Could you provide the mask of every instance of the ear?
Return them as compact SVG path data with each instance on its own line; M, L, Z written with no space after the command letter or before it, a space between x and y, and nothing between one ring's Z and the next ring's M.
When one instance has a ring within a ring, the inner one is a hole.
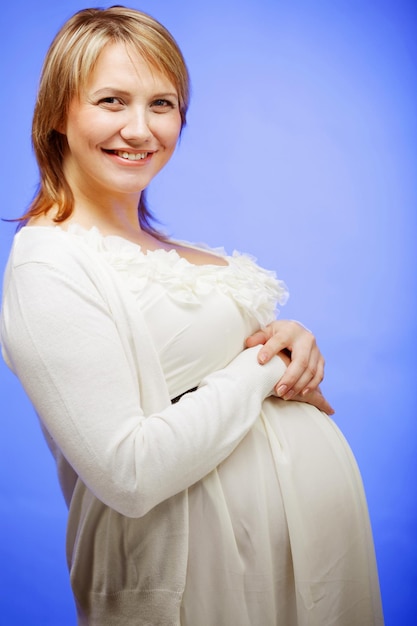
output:
M66 126L65 122L62 122L53 127L53 130L60 134L65 135L66 135Z
M51 120L53 123L53 130L60 134L65 135L66 135L67 116L66 113L65 114L57 116L56 120Z

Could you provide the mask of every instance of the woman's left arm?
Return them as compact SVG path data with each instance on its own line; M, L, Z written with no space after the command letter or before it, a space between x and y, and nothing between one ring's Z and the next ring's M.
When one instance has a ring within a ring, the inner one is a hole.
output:
M323 379L325 361L317 345L314 335L301 324L293 320L277 320L250 336L246 341L247 347L264 344L258 355L258 359L261 364L268 362L273 356L278 354L288 366L285 373L276 385L276 392L278 396L286 400L296 400L310 403L330 415L334 413L333 409L321 393L319 386Z

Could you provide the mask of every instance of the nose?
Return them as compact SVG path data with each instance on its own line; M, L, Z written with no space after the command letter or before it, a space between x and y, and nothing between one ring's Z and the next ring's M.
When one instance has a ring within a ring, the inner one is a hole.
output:
M126 113L126 117L123 126L120 131L121 137L127 142L131 144L136 144L140 145L150 140L152 133L149 124L149 118L148 113L144 107L131 107Z

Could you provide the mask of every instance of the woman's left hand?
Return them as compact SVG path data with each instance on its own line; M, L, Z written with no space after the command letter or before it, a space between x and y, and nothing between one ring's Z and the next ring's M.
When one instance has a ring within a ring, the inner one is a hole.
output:
M258 359L261 364L268 362L273 356L278 354L287 362L288 366L286 372L277 384L275 389L278 396L286 400L294 399L306 401L317 406L329 414L335 413L332 408L325 399L318 388L323 379L325 361L317 345L314 335L298 322L291 320L277 320L268 325L265 329L256 332L246 340L247 347L263 344L262 348L259 352Z

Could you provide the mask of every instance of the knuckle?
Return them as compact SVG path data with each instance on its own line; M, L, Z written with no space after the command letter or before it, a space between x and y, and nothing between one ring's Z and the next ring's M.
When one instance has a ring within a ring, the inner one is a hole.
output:
M306 369L306 371L310 376L312 379L316 374L317 370L315 369L317 368L312 365L308 365Z

